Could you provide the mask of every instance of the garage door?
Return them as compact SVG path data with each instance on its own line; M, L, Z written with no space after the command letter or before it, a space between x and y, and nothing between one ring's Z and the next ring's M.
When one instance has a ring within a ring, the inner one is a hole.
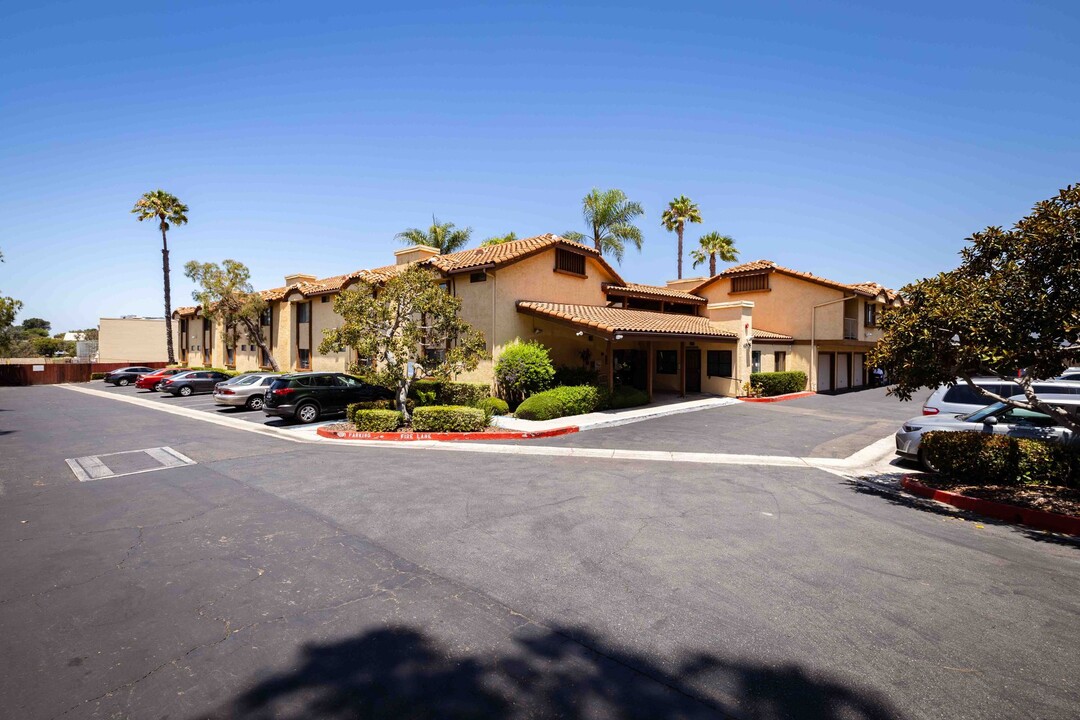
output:
M836 356L837 364L835 376L836 378L836 389L844 389L848 387L848 375L850 355L846 353L838 353Z
M818 359L817 376L817 391L829 391L833 389L832 382L832 355L828 353L820 353Z
M865 355L862 353L856 353L853 357L853 365L852 374L853 380L852 385L855 387L860 387L866 384L864 375L865 365Z

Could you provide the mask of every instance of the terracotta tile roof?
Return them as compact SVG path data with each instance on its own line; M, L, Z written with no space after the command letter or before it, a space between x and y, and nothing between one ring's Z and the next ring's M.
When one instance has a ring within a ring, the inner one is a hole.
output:
M174 314L178 317L192 317L199 311L200 307L198 306L182 306L184 307L179 307L174 310Z
M610 337L617 333L705 337L729 340L738 339L735 333L713 327L705 317L601 306L575 305L530 301L518 301L517 306L518 312L564 323Z
M723 278L764 271L773 271L812 282L846 292L854 292L860 295L871 297L877 297L879 293L885 292L887 298L891 300L898 297L897 293L876 283L870 283L846 284L824 278L807 272L795 270L781 266L770 260L763 259L745 263L728 268L691 289L691 293L698 293L706 287L719 279Z
M754 339L769 340L782 340L791 341L792 337L790 336L758 328L753 328L752 332Z
M885 287L875 282L852 283L851 287L856 290L873 296L884 295L887 302L893 302L899 300L901 295L896 291Z
M622 279L618 274L594 248L549 233L533 237L436 256L424 261L449 274L490 266L499 267L519 260L555 246L562 246L589 256L602 265L622 285Z
M325 294L331 292L335 292L340 290L344 281L350 276L346 275L338 275L331 277L317 280L310 282L302 282L297 284L296 287L304 296L311 296Z
M634 283L617 284L613 283L605 283L602 288L606 292L612 292L616 294L654 299L672 299L695 304L704 304L708 301L703 297L686 292L671 289L667 287Z
M269 301L275 301L284 299L295 286L291 285L266 290L258 291L264 300Z

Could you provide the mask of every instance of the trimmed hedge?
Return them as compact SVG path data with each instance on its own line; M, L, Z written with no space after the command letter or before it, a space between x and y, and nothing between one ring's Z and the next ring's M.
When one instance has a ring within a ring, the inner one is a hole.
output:
M351 420L358 431L367 432L394 432L403 424L403 416L399 411L383 409L357 409L352 414Z
M929 462L941 475L968 485L1049 485L1080 488L1080 450L1061 443L971 431L958 432L930 431L921 437L920 448Z
M554 378L554 386L568 386L591 385L599 387L601 384L598 373L590 368L580 367L560 366L556 368Z
M91 373L90 380L103 380L107 373L103 372L97 372Z
M211 367L208 366L204 367L192 367L191 370L220 372L230 377L235 377L242 374L249 374L256 371L245 371L243 372L226 368L218 367Z
M782 372L766 372L752 373L750 377L750 386L759 391L761 396L766 397L801 392L806 389L807 381L806 373L799 371L786 371Z
M647 392L628 386L616 386L612 392L608 392L606 388L599 389L600 399L597 409L621 409L646 405L649 401Z
M532 340L525 342L518 338L505 346L496 361L493 370L496 383L500 396L512 404L516 404L530 395L547 389L551 387L555 372L547 347L536 341Z
M383 400L367 401L352 403L346 406L346 418L352 423L355 412L362 410L390 410L394 411L398 410L396 400L385 399ZM406 403L407 410L412 413L415 407L415 402L410 399Z
M596 410L600 401L600 394L596 387L588 385L559 387L532 395L519 405L515 413L516 417L529 420L545 420L587 413Z
M499 398L490 397L481 401L479 405L479 409L483 410L488 419L489 424L492 416L501 415L506 415L509 411L509 406L505 401Z
M488 424L488 417L483 409L463 406L421 406L416 409L412 416L412 430L419 432L478 432L484 430Z
M410 387L409 395L419 406L430 405L455 405L473 407L478 407L480 402L490 396L491 388L489 384L450 381L430 380L426 379L414 381Z

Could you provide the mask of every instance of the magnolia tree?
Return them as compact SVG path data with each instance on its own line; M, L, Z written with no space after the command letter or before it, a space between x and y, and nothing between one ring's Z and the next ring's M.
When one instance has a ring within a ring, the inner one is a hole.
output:
M338 352L346 348L354 348L359 357L372 361L376 383L396 388L398 405L406 421L410 420L406 402L416 365L422 365L427 374L444 377L474 369L485 354L485 340L481 333L459 318L461 301L447 292L440 284L438 277L431 269L417 266L407 269L380 286L362 283L337 295L333 310L344 319L340 328L326 330L318 351L323 353Z
M225 330L226 340L231 336L235 345L236 335L240 330L263 351L274 371L280 370L276 360L266 344L261 328L261 317L267 306L265 300L253 290L250 280L250 272L244 264L227 258L220 266L215 263L200 263L190 260L185 266L185 275L199 286L192 296L202 307L204 316L220 320Z
M1080 327L1080 184L1063 189L1056 197L1036 204L1031 214L1007 230L991 226L969 238L970 245L962 251L960 267L902 288L903 306L887 309L880 322L884 335L867 361L885 370L899 398L908 400L917 388L954 384L958 378L988 399L1020 408L1035 410L1058 418L1062 424L1080 432L1080 424L1065 411L1041 401L1031 383L1060 375L1076 355ZM989 375L1014 382L1022 401L1003 397L972 382L972 377Z

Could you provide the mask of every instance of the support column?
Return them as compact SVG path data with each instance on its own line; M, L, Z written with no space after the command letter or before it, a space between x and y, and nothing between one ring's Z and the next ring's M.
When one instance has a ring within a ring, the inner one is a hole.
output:
M607 382L608 390L613 392L614 384L614 340L608 340Z
M654 351L652 341L648 341L646 345L647 363L646 361L647 373L646 390L648 397L648 401L652 404L653 398L653 391L655 367L654 362Z
M686 378L685 355L685 341L680 341L679 346L679 353L678 358L680 381L680 397L686 397Z

